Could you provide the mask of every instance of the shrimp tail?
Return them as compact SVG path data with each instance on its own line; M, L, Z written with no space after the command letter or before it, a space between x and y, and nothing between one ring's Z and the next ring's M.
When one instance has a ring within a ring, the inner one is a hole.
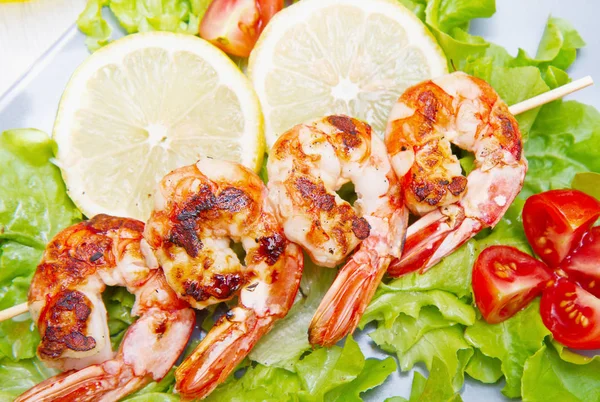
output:
M390 265L387 272L391 276L396 277L419 270L423 272L434 264L442 244L447 243L447 237L453 233L462 225L465 220L464 210L456 205L451 206L435 210L429 213L408 228L405 242L402 257L393 261Z
M393 277L398 277L416 271L423 273L436 264L443 258L451 253L462 245L482 229L482 224L478 220L470 218L464 218L461 223L453 227L440 220L433 221L429 226L420 231L409 228L409 234L406 240L405 252L401 258L393 261L388 268L388 274ZM432 215L439 211L433 211ZM431 237L426 236L431 233Z
M224 314L194 351L178 368L175 373L176 381L176 390L181 394L182 400L202 399L215 389L218 384L222 383L251 350L259 339L270 330L274 321L271 317L263 318L258 317L254 311L240 307L236 307Z
M138 378L133 377L127 382L120 382L118 376L109 375L109 372L114 371L121 373L124 368L122 364L108 362L103 364L90 366L79 371L71 370L47 379L18 397L15 402L35 402L57 400L61 399L83 401L117 400L131 392L142 387L151 381L151 377Z
M408 228L404 250L401 258L391 262L388 272L391 276L399 276L416 271L423 273L469 240L484 228L495 226L503 216L519 192L527 169L527 161L521 161L513 166L498 167L492 172L484 172L477 170L471 172L469 185L466 197L458 203L437 209L428 213ZM474 196L479 191L489 196L480 201ZM515 183L520 183L519 186L510 186Z
M366 252L360 249L351 257L351 260L340 270L335 280L316 311L309 328L309 341L312 345L331 346L348 334L354 331L363 313L374 294L391 260L391 257L381 257L374 252Z
M401 254L406 233L408 220L408 210L404 206L395 210L388 219L380 219L372 218L370 222L372 235L363 242L349 260L340 270L333 283L320 304L313 318L309 328L309 341L312 345L331 346L335 344L345 336L353 332L359 322L361 317L372 298L381 280L393 258L398 258Z

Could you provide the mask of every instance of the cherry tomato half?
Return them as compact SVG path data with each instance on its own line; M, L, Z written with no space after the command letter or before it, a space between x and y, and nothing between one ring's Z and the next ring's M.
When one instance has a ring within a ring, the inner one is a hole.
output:
M600 297L600 227L593 227L590 231L585 234L580 243L561 263L560 268L569 279L576 282L582 287L597 297Z
M563 277L557 277L555 283L550 287L544 290L540 306L540 314L545 325L552 333L555 339L568 347L579 349L595 349L600 348L600 300L573 282Z
M227 53L237 56L248 57L262 31L274 14L281 10L284 5L284 0L213 0L202 19L199 28L199 35Z
M475 263L472 275L472 284L476 303L484 318L489 323L498 323L510 317L525 306L542 291L546 284L552 277L545 264L529 255L524 253L513 247L505 246L490 246L481 252Z
M523 209L523 222L526 236L535 253L552 268L558 267L561 262L581 239L584 234L600 216L600 202L594 198L582 192L575 190L553 190L534 195L528 198Z

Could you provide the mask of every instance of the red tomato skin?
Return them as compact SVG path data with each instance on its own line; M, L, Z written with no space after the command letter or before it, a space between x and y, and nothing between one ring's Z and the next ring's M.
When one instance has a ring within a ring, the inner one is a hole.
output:
M284 7L284 0L213 0L202 19L199 28L199 35L203 38L227 53L236 56L245 57L249 56L261 32L273 16Z
M276 13L282 10L284 6L284 0L257 0L257 4L261 18L262 27L261 25L260 29L261 33L266 25Z
M576 282L583 288L597 297L600 297L600 226L592 228L584 235L579 244L563 261L559 268L569 279Z
M531 196L526 200L523 210L523 222L525 233L535 253L552 268L556 268L579 242L585 233L600 216L600 201L582 192L575 190L567 189L563 190L552 190Z
M531 256L509 246L490 246L482 251L475 262L472 274L472 285L476 303L487 323L494 324L504 321L526 306L532 300L541 293L552 276L545 265Z
M543 291L540 306L540 313L545 326L550 330L557 341L568 347L583 350L600 348L600 300L567 278L557 276L553 284Z

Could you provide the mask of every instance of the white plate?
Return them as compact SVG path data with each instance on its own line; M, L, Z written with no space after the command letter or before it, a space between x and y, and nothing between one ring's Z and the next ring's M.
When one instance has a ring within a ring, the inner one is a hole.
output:
M600 35L595 16L600 15L600 2L591 0L497 0L497 11L493 18L473 21L471 32L506 47L511 54L516 54L518 47L524 48L530 55L534 55L549 15L564 18L571 22L589 45L581 51L576 62L569 72L574 79L590 74L599 81L598 85L568 97L600 108ZM75 69L89 54L84 43L85 37L73 26L36 64L27 74L0 98L0 132L12 128L34 127L50 133L61 94L69 78ZM388 397L397 395L409 397L413 372L404 373L396 372L391 375L382 386L363 395L365 400L382 401ZM472 380L467 377L461 394L465 402L486 401L510 401L499 392L504 382L490 386ZM367 357L383 358L388 356L375 347L366 335L357 334L356 338ZM115 37L122 36L122 32L115 28ZM416 369L426 374L421 365Z

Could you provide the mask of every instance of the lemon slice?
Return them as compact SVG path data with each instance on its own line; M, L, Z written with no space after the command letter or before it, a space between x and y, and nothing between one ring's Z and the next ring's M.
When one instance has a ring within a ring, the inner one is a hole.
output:
M206 41L190 35L161 32L149 32L125 37L94 53L78 68L70 80L61 100L52 136L58 144L57 164L61 169L70 196L86 216L104 213L146 220L149 216L153 205L154 190L161 177L175 168L196 162L201 155L236 161L256 170L260 167L264 150L263 122L258 100L248 80L226 55Z
M303 0L276 14L266 27L250 57L248 73L260 100L265 120L265 132L268 146L272 146L278 136L296 124L328 114L340 113L359 118L371 124L379 135L383 135L389 111L402 92L412 84L447 73L446 58L435 40L421 21L411 12L396 1L376 0Z

